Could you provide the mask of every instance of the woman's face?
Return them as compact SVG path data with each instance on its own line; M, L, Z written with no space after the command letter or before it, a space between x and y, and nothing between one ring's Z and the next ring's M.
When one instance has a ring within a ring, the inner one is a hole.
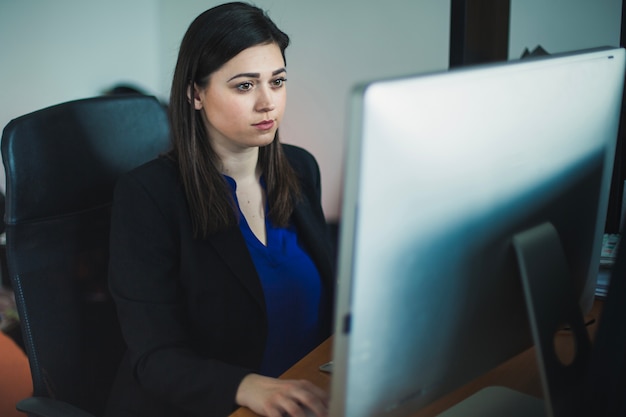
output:
M272 142L285 110L286 100L286 73L285 64L279 47L274 43L254 46L244 50L227 62L210 76L207 86L203 88L196 87L194 93L194 105L197 110L201 110L212 146L218 151L223 150L232 152L253 147L263 146Z

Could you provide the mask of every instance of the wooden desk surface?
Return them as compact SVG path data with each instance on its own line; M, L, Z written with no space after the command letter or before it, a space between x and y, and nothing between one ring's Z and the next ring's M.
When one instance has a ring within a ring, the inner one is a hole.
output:
M434 417L461 401L485 387L497 385L508 387L518 391L538 397L542 397L542 387L534 348L530 348L494 369L416 412L412 417ZM280 377L287 379L306 379L324 389L329 390L331 378L329 374L319 371L318 367L329 361L332 355L332 338L324 342ZM556 335L555 340L556 350L561 358L573 357L574 347L571 335L567 330ZM594 336L602 306L602 300L595 300L591 312L585 319L591 338ZM230 416L233 417L258 417L258 415L246 408L240 408Z

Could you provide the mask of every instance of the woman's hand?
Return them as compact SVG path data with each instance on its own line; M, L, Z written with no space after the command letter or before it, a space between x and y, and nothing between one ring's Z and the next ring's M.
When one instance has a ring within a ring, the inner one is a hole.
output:
M306 380L282 380L263 376L256 374L248 374L241 382L236 394L236 403L247 407L256 413L268 417L308 417L312 415L319 417L326 417L328 413L328 393Z

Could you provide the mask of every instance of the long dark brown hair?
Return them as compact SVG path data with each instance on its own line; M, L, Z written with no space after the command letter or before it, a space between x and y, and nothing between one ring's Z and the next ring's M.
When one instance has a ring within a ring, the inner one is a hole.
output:
M280 49L284 60L289 37L276 26L263 10L245 3L235 2L214 7L200 14L190 25L182 41L173 78L169 107L173 146L171 155L177 162L188 203L195 236L204 236L237 224L238 216L228 185L218 168L220 164L219 158L211 146L202 118L189 98L189 91L193 91L194 84L202 88L207 85L210 75L243 50L256 45L276 43ZM286 226L300 191L296 176L283 153L277 132L272 143L259 149L259 162L265 179L270 222L278 226Z

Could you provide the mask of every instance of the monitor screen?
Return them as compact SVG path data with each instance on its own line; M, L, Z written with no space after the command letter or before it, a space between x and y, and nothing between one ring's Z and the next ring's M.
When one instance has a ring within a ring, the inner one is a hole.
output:
M511 241L514 235L541 223L551 222L559 236L582 311L588 311L593 301L607 207L624 78L624 54L622 49L604 48L567 54L451 70L446 72L377 81L358 86L353 92L339 246L339 263L331 392L331 417L406 416L528 348L532 343L517 262Z

